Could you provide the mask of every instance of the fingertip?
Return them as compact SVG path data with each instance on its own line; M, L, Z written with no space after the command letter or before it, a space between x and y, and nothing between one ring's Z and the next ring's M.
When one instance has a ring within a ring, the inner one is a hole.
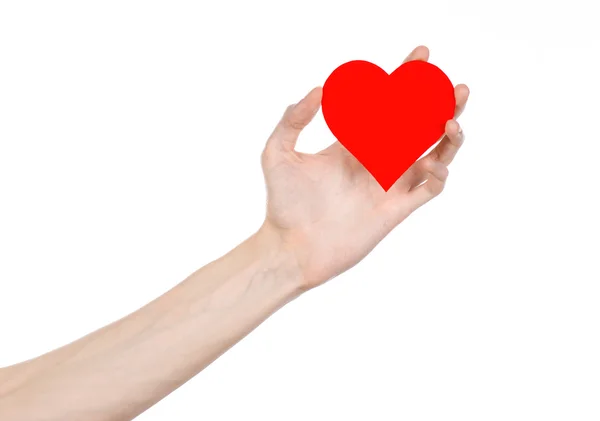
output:
M426 61L429 59L430 51L428 47L424 45L418 45L413 52L415 57L415 59L420 60Z
M317 86L310 90L308 94L296 105L302 105L311 110L318 110L321 103L322 98L323 90L321 86Z
M448 136L456 136L458 133L459 129L459 125L457 121L453 119L447 121L445 127L445 131Z
M455 88L455 96L456 96L458 100L466 102L470 94L470 90L466 84L457 84Z
M462 129L456 120L448 120L446 123L446 135L451 138L455 139L461 135L462 135Z
M309 94L312 98L314 98L315 103L320 104L322 99L323 93L323 88L320 86L316 86L318 87L313 88Z
M305 100L310 99L317 97L320 99L320 98L322 94L322 88L321 86L318 86L314 87L307 93L303 99Z
M404 59L403 63L406 63L412 61L428 61L429 57L429 50L426 46L422 45L419 45L411 51L411 53Z

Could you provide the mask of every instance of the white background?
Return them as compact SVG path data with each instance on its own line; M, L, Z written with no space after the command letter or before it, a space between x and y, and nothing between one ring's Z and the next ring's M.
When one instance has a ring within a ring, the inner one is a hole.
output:
M265 140L285 109L326 78L340 64L357 58L372 61L391 73L419 43L431 48L431 62L442 68L454 83L468 83L472 94L462 122L467 142L452 165L445 193L406 220L354 269L285 307L198 376L138 418L142 420L478 420L598 420L600 416L600 374L599 165L600 31L593 1L446 2L436 1L253 2L0 1L0 366L13 364L49 351L128 314L175 285L193 271L230 250L258 228L264 216L265 192L259 160ZM298 150L314 153L334 141L320 112L298 141Z

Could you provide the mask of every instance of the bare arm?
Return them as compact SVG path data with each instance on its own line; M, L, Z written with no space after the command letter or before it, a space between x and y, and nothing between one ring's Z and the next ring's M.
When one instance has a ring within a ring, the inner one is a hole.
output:
M385 193L360 163L337 141L317 154L306 154L295 151L295 143L301 131L311 120L319 108L322 91L317 87L297 104L288 108L268 140L262 155L262 165L267 187L267 215L264 223L257 232L228 254L197 271L173 289L136 312L71 344L30 361L0 370L0 419L15 421L107 421L130 420L195 375L247 334L279 308L305 291L318 286L353 266L363 258L396 226L418 208L442 192L448 173L447 168L462 144L463 136L456 121L447 121L445 136L431 153L418 161ZM468 87L460 85L454 89L457 102L456 117L462 112L468 98ZM428 49L419 46L406 60L428 60Z
M301 292L300 274L293 257L282 248L277 233L265 226L228 254L197 271L173 289L134 313L75 342L41 357L0 371L0 419L16 421L43 420L129 420L151 406L199 372L278 309Z

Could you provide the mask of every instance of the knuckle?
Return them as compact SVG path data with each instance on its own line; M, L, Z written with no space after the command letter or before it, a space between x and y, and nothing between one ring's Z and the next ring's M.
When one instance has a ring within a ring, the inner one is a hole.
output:
M444 189L444 184L442 183L437 183L436 185L431 187L430 190L431 193L433 197L436 197L440 195Z
M287 107L286 111L282 120L282 125L286 128L291 129L296 131L301 130L305 127L306 123L302 119L298 118L298 117L294 111L296 107L296 104L292 104Z
M439 182L437 183L432 183L429 190L435 196L439 194L443 189L443 183Z
M437 195L441 194L444 191L445 187L445 183L440 183L440 184L437 190Z
M263 164L268 163L272 161L274 157L274 153L271 147L267 146L263 149L263 150L261 154L261 161Z
M292 116L290 116L284 120L284 126L288 128L296 131L304 129L305 123Z
M449 174L449 170L447 166L445 166L440 169L440 178L444 181L448 178Z

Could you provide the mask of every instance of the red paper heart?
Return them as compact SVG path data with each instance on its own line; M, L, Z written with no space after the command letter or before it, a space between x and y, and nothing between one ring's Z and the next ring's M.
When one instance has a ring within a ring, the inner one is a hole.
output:
M423 61L411 61L403 64L389 75L378 66L366 61L359 60L347 62L335 69L323 85L322 110L325 121L337 140L356 157L387 192L396 180L444 134L446 121L453 118L456 104L453 85L447 76L436 66Z

